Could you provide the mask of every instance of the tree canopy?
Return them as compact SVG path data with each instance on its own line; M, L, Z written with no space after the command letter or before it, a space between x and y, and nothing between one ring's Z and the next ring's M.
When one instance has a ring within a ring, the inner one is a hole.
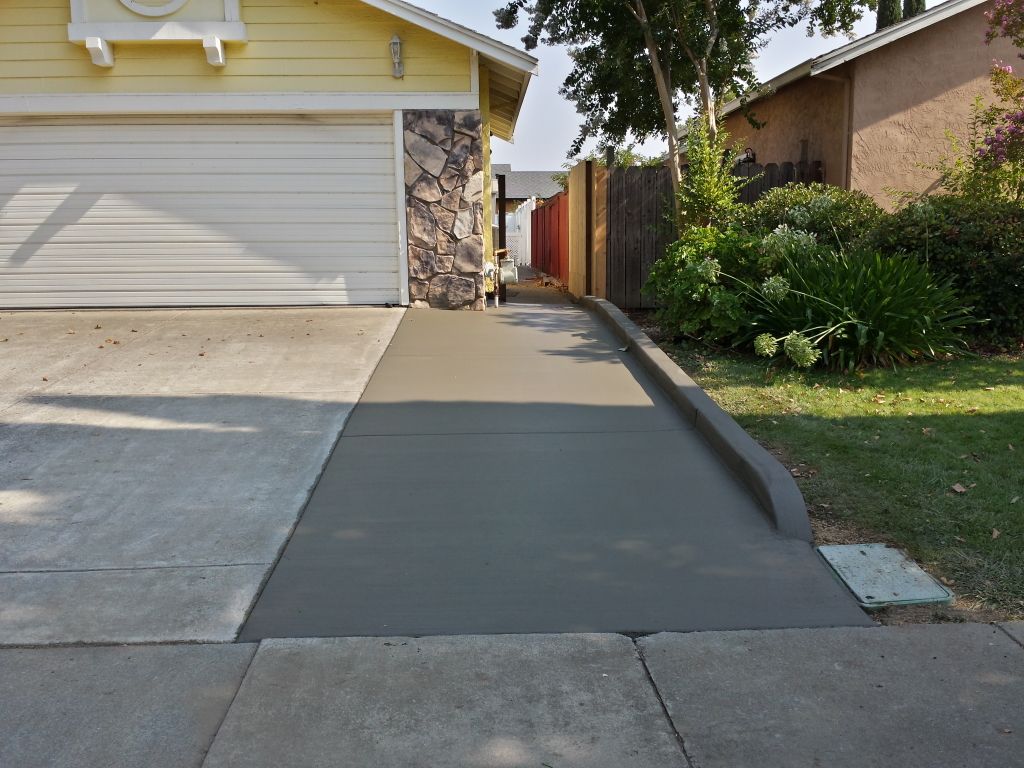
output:
M707 116L712 138L717 130L716 111L727 94L743 96L758 86L752 60L775 31L804 24L810 33L848 32L875 0L508 0L495 14L499 28L514 28L524 15L528 28L523 40L529 50L542 44L567 45L574 66L560 92L576 106L584 121L570 152L576 155L588 139L595 138L604 145L619 145L633 138L640 141L660 135L668 140L674 179L679 182L677 131L681 106L686 102L696 106Z

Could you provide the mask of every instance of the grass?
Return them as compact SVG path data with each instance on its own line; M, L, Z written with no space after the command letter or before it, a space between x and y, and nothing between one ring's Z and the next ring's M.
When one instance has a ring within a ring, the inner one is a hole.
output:
M903 547L951 586L959 598L1012 618L1024 616L1024 356L1000 356L962 359L847 375L819 372L767 371L762 360L726 353L713 353L665 344L665 350L759 441L777 452L794 472L814 516L847 522L851 527Z

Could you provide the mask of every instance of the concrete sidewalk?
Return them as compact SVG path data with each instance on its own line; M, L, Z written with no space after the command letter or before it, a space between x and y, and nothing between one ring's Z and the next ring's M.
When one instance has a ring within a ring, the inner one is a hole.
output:
M0 764L7 768L201 768L302 768L343 765L347 768L778 768L1020 768L1024 761L1024 649L1010 634L1024 635L1021 626L938 625L658 635L635 640L619 635L588 635L272 640L256 645L178 646L0 650Z
M563 301L552 304L513 305L485 313L410 312L406 315L353 414L293 536L240 636L245 641L274 638L581 632L645 632L867 625L871 623L806 542L781 537L750 495L596 317Z

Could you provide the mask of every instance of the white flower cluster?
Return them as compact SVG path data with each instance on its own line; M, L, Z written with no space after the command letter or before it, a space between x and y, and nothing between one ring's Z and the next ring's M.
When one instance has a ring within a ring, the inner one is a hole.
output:
M787 224L782 224L764 238L762 244L765 254L776 261L780 260L785 257L798 257L807 255L817 247L817 241L813 234L797 229L792 229Z

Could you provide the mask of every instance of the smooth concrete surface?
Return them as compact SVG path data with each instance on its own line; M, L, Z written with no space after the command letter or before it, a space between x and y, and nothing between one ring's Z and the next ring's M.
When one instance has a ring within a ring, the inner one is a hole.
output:
M634 323L618 308L606 300L593 297L583 297L582 303L597 314L627 346L631 355L676 405L683 416L705 438L721 460L737 475L759 501L780 533L812 543L813 537L805 501L791 474L781 463L753 438Z
M584 768L678 768L686 763L631 643L625 636L572 636L403 639L284 640L264 642L207 759L204 768L278 768L282 766L345 766L349 768L425 768L444 765L465 768Z
M295 532L241 634L241 639L556 632L642 632L872 624L807 543L780 536L753 497L659 391L617 346L613 335L595 318L574 306L513 306L485 313L409 312L353 415Z
M0 607L0 644L232 639L301 511L340 431L401 318L402 311L378 309L25 312L0 314L0 377L7 399L0 403L0 592L8 598Z
M720 633L664 634L638 641L659 690L695 764L704 768L793 768L797 766L840 768L935 768L939 766L970 766L974 768L1003 768L1024 766L1024 650L993 625L914 625L889 628Z
M199 768L236 692L256 648L251 645L222 646L192 646L35 649L0 651L0 763L5 768Z

